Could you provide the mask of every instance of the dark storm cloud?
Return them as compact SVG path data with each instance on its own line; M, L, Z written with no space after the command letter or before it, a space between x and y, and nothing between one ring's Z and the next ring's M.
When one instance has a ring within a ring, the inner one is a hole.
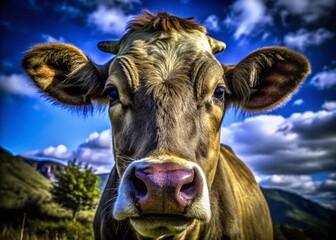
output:
M231 145L238 155L258 174L306 174L336 170L336 148L334 147L336 144L336 112L332 112L322 110L317 112L294 113L288 119L280 116L263 115L246 119L242 122L232 124L228 127L222 129L222 142Z
M300 50L303 50L309 47L314 47L322 45L322 44L330 39L332 39L335 35L333 32L324 28L319 28L315 30L310 30L303 28L301 28L294 32L290 32L284 36L284 43L286 46Z
M298 1L288 0L271 1L269 0L235 0L228 6L229 12L221 21L217 15L209 15L203 24L210 26L210 30L213 30L212 26L220 26L213 29L225 28L233 34L234 39L241 44L245 44L255 38L264 40L270 37L274 37L273 41L278 45L280 40L283 45L300 50L303 50L309 47L319 46L325 42L335 37L333 26L331 22L332 14L336 9L336 2L332 0L317 1L303 0Z
M32 0L28 4L31 9L36 12L48 12L59 15L60 18L65 19L76 19L81 21L81 24L87 24L104 32L118 35L122 34L128 21L129 21L132 14L141 4L141 0L96 0L92 1L86 0L66 0L58 2L54 1Z
M331 140L336 137L336 116L335 112L322 111L318 114L314 114L312 113L305 116L298 114L293 114L291 120L283 124L283 128L278 130L283 132L285 134L289 134L293 132L301 136L302 139L308 140L312 140L317 139L326 141Z
M312 0L300 0L296 1L290 0L279 0L275 2L276 9L284 16L294 15L298 17L305 23L313 23L320 22L332 15L332 14L336 7L336 2L333 0L311 1Z

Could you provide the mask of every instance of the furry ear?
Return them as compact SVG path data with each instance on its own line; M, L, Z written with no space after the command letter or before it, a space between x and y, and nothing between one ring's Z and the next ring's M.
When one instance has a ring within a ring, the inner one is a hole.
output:
M22 67L30 77L38 88L47 96L65 105L78 106L86 106L91 105L91 100L99 98L104 87L108 72L108 65L104 66L99 66L94 63L79 49L69 44L57 43L47 43L38 45L29 50L24 56L22 62Z
M250 54L235 66L223 66L225 73L225 81L230 90L232 95L228 95L228 101L236 106L241 108L246 111L253 112L267 111L280 105L288 99L297 89L300 84L310 72L310 66L308 60L300 54L291 50L281 47L270 47L258 50Z

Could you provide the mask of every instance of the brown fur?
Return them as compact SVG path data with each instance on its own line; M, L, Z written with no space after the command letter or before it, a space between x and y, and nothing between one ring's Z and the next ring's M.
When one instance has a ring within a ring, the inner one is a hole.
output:
M253 112L262 110L265 111L269 110L284 103L290 97L290 93L295 92L306 75L310 73L310 67L308 61L301 55L282 47L272 47L261 49L250 54L240 62L237 66L231 67L222 66L227 69L224 74L232 94L230 95L228 100L232 101L237 107L240 107L247 111ZM258 91L261 87L264 91ZM251 89L255 90L251 95Z
M116 164L112 171L97 210L94 225L95 239L144 239L133 228L128 219L120 221L113 219L112 212L118 193L117 188L128 165L135 160L144 159L154 159L163 155L196 163L205 174L207 186L209 190L212 216L209 222L194 220L192 225L180 234L165 239L272 239L272 226L267 204L251 172L233 153L229 148L220 145L220 126L226 108L232 104L246 111L260 112L274 108L285 101L298 87L310 70L308 61L299 54L284 48L276 47L266 48L254 51L235 66L220 65L213 55L207 41L204 28L189 19L183 19L164 13L152 14L147 12L142 16L136 17L128 26L129 31L122 39L118 53L115 59L104 66L97 66L78 49L68 44L42 44L27 52L21 64L38 87L48 96L66 105L81 106L91 106L93 100L104 99L111 88L117 88L119 92L119 102L111 104L109 111L111 122L113 126L113 148ZM226 90L226 100L214 98L213 93L219 85Z
M107 77L107 71L109 63L103 66L98 66L91 61L84 53L77 48L69 44L51 43L46 44L42 44L32 49L25 54L21 64L33 81L36 86L38 87L50 97L54 100L73 107L80 106L91 106L91 99L100 97L103 88Z
M137 31L135 30L146 31L170 31L174 30L181 31L186 31L197 30L201 32L206 33L206 29L202 26L194 22L192 17L186 19L171 15L165 12L158 12L157 15L153 15L152 13L147 10L144 10L142 15L137 16L129 23L127 28L131 31Z

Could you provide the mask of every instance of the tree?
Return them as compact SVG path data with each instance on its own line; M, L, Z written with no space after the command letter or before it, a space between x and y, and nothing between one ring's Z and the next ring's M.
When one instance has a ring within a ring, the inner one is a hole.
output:
M53 199L62 206L72 211L72 217L73 221L76 221L77 213L81 210L88 209L92 209L97 203L98 198L100 194L100 191L98 187L99 181L99 177L95 175L91 167L87 164L83 166L79 161L78 164L75 158L74 160L68 162L68 164L65 168L65 170L57 173L55 177L57 181L52 190Z

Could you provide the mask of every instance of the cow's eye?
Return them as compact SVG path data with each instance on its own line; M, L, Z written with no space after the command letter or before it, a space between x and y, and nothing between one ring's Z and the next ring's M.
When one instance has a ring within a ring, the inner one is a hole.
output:
M110 100L111 104L116 103L118 100L119 102L119 93L117 89L116 88L112 88L108 90L108 96Z
M223 101L224 99L225 90L224 87L220 86L216 88L213 94L213 98L217 99L218 100Z

